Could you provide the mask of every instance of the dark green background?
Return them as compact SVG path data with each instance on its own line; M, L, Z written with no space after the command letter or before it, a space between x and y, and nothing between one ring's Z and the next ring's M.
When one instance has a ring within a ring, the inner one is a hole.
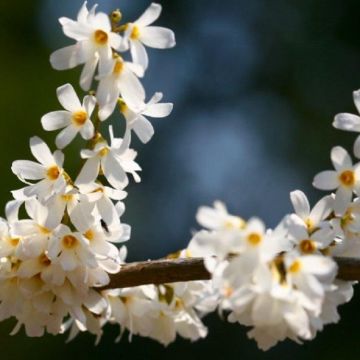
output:
M191 235L191 229L197 228L194 218L197 207L217 199L225 200L231 210L246 217L258 214L272 227L291 209L287 193L297 188L304 190L314 202L321 194L311 188L313 174L330 166L329 153L332 146L342 144L350 150L355 136L332 130L331 123L335 113L346 111L353 112L352 91L360 88L360 3L356 0L224 0L174 0L161 2L164 6L164 14L159 23L171 27L177 34L177 48L164 52L150 50L150 67L144 84L150 92L164 90L166 100L176 103L173 114L167 119L153 121L157 131L153 140L145 146L135 142L143 172L143 183L129 187L125 220L133 226L133 236L129 243L129 261L160 257L185 246ZM1 178L0 197L3 204L11 197L9 191L21 187L10 171L12 160L30 158L28 140L30 136L39 135L52 142L55 135L42 131L39 120L44 113L59 108L55 94L56 87L68 82L77 83L79 70L57 72L51 69L48 58L51 51L70 43L61 33L57 18L64 15L73 18L81 4L78 0L0 1L0 95L1 122L0 149ZM342 319L339 324L329 326L313 341L302 346L286 341L265 354L256 349L255 343L246 338L246 328L224 323L215 316L204 319L210 330L208 338L193 344L180 339L166 349L152 341L135 337L130 344L126 337L118 344L114 344L117 328L108 327L100 344L95 348L93 336L84 333L68 345L64 336L29 339L22 333L13 337L7 335L14 324L11 320L1 325L0 350L2 359L73 359L77 358L156 359L231 359L235 357L243 359L357 359L360 355L359 343L360 305L357 293L352 302L341 308ZM150 2L125 0L121 1L99 1L101 9L107 11L120 6L130 21L136 18ZM66 165L73 174L78 163L76 155L81 146L80 140L69 147ZM119 119L113 119L115 126L120 129Z

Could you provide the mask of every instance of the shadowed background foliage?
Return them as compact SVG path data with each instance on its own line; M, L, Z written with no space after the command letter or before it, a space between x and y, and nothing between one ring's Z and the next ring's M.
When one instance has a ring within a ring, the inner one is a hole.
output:
M166 51L150 50L150 66L144 83L150 96L153 91L164 91L166 101L175 102L174 110L170 118L154 120L156 135L147 146L134 142L139 152L138 160L143 169L143 183L128 188L127 211L123 219L133 226L132 240L128 243L130 261L161 257L186 245L191 236L191 230L198 228L194 219L197 207L217 199L223 200L232 211L246 218L256 214L273 227L290 210L289 191L301 188L314 202L321 194L310 187L314 173L330 166L329 151L334 144L342 144L350 150L354 135L339 132L331 128L332 117L338 112L355 112L351 92L360 87L360 52L359 27L360 3L356 0L256 0L194 1L161 1L165 11L158 24L173 28L177 36L177 48ZM73 41L62 36L57 17L64 16L75 17L82 0L0 1L0 41L2 48L0 63L2 123L0 137L0 156L2 171L0 198L3 205L10 197L9 191L21 186L10 172L12 160L29 158L28 138L37 134L52 143L55 134L43 132L39 121L42 114L59 108L55 94L55 88L67 82L77 83L80 70L57 72L51 69L48 60L50 52ZM342 319L338 325L328 326L315 340L302 346L286 341L265 354L257 349L254 342L247 339L245 328L223 322L215 315L204 319L210 330L208 338L194 344L181 340L165 348L150 340L134 337L130 344L126 334L120 344L114 344L118 328L108 327L100 344L94 348L94 338L86 333L65 346L66 336L29 339L22 333L11 338L8 334L15 322L9 320L1 325L0 345L2 359L76 358L195 359L200 357L212 359L276 359L280 357L296 359L351 359L359 357L358 329L360 321L359 294L355 294L353 301L341 308ZM122 9L126 20L134 20L148 5L150 1L112 0L98 0L100 10L108 12L118 7ZM67 149L66 165L73 174L78 167L77 155L82 143L78 140ZM112 120L120 130L119 117Z

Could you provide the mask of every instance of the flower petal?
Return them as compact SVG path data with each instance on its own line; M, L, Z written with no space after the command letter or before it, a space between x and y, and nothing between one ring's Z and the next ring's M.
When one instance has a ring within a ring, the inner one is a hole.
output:
M98 175L100 166L100 158L97 156L90 158L86 161L79 174L76 180L76 184L86 184L91 183L95 181Z
M336 115L334 119L333 126L338 129L349 131L353 131L360 132L360 118L359 116L347 113L341 113Z
M162 118L168 116L171 112L173 108L173 104L171 103L158 103L156 104L152 104L147 107L143 113L145 115L152 117L158 118Z
M74 139L77 134L79 130L79 129L72 125L70 125L65 128L57 135L56 140L56 145L59 149L63 149L64 148Z
M89 90L91 86L95 72L97 66L99 61L99 57L98 53L95 53L94 56L87 60L82 70L80 78L80 84L81 88L85 91Z
M30 148L33 155L40 163L46 166L51 166L55 163L54 158L50 151L49 147L47 145L43 140L36 136L30 139Z
M174 47L176 43L174 32L169 29L162 27L151 26L141 29L140 39L146 46L154 48L163 49Z
M145 48L142 43L138 40L135 40L130 42L130 47L131 55L133 62L142 66L144 70L146 70L148 66L148 56Z
M74 89L71 84L66 84L57 88L57 96L59 101L64 108L65 109L72 112L79 111L82 107L78 97Z
M331 153L331 158L334 168L338 171L344 170L352 167L352 162L351 158L348 153L345 149L339 146L337 146L332 148Z
M60 49L52 53L50 57L50 62L53 68L57 70L62 70L71 69L77 66L82 63L79 51L79 46L75 45L71 45Z
M336 215L343 215L351 202L352 198L352 189L341 187L339 187L336 192L334 206L334 211Z
M41 118L41 122L44 129L45 130L50 131L57 130L66 126L71 123L71 118L72 114L69 112L64 110L62 111L54 111L46 114Z
M151 123L145 117L141 116L139 116L135 121L132 126L132 128L141 141L145 144L146 143L151 139L154 133L154 129Z
M157 20L161 13L162 7L160 4L155 3L151 3L151 4L145 11L135 22L136 25L142 26L146 26L152 23Z
M336 171L329 170L318 173L314 178L313 183L313 187L323 190L332 190L338 187L340 185L339 184Z
M298 190L297 190L290 193L290 198L296 214L304 220L306 220L308 217L310 213L310 206L308 200L306 196L302 191Z
M116 189L121 189L125 187L128 183L128 179L126 174L124 170L119 162L114 156L114 155L110 153L104 158L103 159L102 164L102 168L105 176L106 178L112 186Z
M13 161L11 169L15 175L19 176L21 178L31 180L36 180L43 179L45 176L45 170L43 166L35 162L26 160Z

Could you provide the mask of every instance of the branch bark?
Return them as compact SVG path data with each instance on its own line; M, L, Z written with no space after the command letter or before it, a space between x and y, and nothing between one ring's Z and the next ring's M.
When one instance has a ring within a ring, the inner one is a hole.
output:
M130 263L122 265L120 272L111 276L110 283L102 289L109 289L131 287L149 284L163 284L168 283L210 279L210 273L205 269L203 258L179 258L177 259L163 259L151 261L138 262ZM337 278L344 280L360 280L360 259L350 258L334 258L339 267Z

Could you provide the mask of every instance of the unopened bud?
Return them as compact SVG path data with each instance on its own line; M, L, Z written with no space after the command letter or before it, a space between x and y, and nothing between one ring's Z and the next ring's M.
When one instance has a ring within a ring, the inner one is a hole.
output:
M120 10L119 9L115 9L117 10L112 11L111 16L110 14L111 20L114 23L119 23L122 17L122 14Z

